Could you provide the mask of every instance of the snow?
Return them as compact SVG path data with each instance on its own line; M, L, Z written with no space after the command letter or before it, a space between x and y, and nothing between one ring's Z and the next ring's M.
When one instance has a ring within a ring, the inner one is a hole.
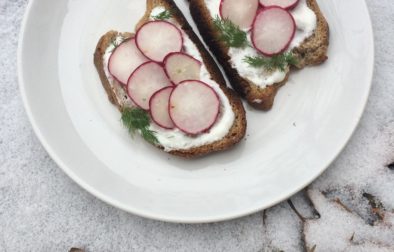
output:
M317 210L321 214L321 218L317 219L307 220L304 225L305 240L307 248L311 248L316 245L316 251L325 251L327 247L332 251L394 251L394 236L392 219L389 219L382 223L378 223L373 226L366 224L363 219L356 214L351 212L336 201L326 198L320 191L316 190L310 189L308 193Z
M228 251L304 251L305 247L312 248L316 245L316 251L394 251L394 171L387 168L394 160L394 54L392 25L394 21L394 0L367 1L373 21L376 45L376 59L373 86L366 112L354 136L344 151L326 172L308 188L309 200L303 191L290 199L302 218L299 218L286 201L262 213L229 222L200 225L177 225L148 220L122 212L96 199L81 189L64 174L49 157L37 140L26 117L19 94L16 72L16 49L20 23L27 0L0 0L0 38L3 43L0 55L0 240L0 251L67 251L72 247L84 248L88 251ZM382 205L378 211L382 218L375 214L367 198L366 193L374 196Z

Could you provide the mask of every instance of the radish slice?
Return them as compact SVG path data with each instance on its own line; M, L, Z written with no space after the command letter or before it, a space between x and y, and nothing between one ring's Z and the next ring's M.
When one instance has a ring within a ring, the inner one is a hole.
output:
M182 33L177 27L170 23L165 21L152 21L143 25L137 32L136 36L136 40L137 46L140 50L145 56L153 61L162 62L165 57L170 53L175 52L180 52L182 48L183 42Z
M172 87L165 87L154 94L150 100L150 110L151 116L154 122L160 126L166 129L173 129L175 126L169 114L168 105L169 107L169 99L172 92L174 88Z
M278 6L288 10L292 9L297 6L297 5L299 2L299 0L260 0L260 4L264 7Z
M242 29L249 29L251 26L256 15L257 10L259 5L258 0L221 0L220 9L220 14L222 18L227 18Z
M218 118L220 103L217 93L208 85L200 81L191 80L193 81L185 81L176 86L170 97L169 112L172 120L177 127L185 133L195 135L206 131L210 129Z
M252 42L255 48L263 54L267 56L273 56L281 53L287 49L293 38L295 33L296 27L294 19L290 13L284 9L280 7L275 6L264 9L257 15L253 25L252 32Z
M118 47L117 46L109 58L108 69L110 73L116 80L125 85L127 84L128 79L137 67L146 62L149 61L139 50L136 45L134 38L122 42Z
M200 75L201 67L202 63L194 58L186 54L182 53L170 53L164 60L165 70L168 76L175 84L179 84L181 82L185 80L196 80L200 79Z
M144 63L133 72L128 81L127 87L127 91L129 96L133 101L137 105L143 109L149 110L149 102L153 94L162 88L173 85L166 75L163 68L157 63L150 61L151 62Z

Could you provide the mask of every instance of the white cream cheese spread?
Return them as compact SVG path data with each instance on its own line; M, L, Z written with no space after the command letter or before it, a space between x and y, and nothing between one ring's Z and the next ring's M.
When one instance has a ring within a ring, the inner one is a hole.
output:
M269 85L280 82L284 80L289 70L283 71L278 70L268 71L263 68L256 68L252 67L247 63L243 61L246 56L262 56L257 50L251 47L246 47L244 48L230 48L228 53L231 59L230 60L233 68L237 69L240 76L251 81L261 88L264 88ZM312 35L317 25L317 18L315 14L307 5L306 0L300 0L297 6L292 10L290 12L294 18L297 29L294 37L288 49L290 51L301 44L304 40ZM205 0L206 5L209 10L212 18L214 18L219 15L220 0ZM251 45L250 31L248 32L248 40Z
M115 39L114 43L111 43L109 47L107 48L103 57L104 72L105 72L107 78L111 83L114 79L110 73L109 70L108 66L109 64L109 60L114 49L115 49L115 45L118 45L122 43L124 39L122 36L118 35Z
M167 152L174 150L180 150L198 147L216 142L226 136L230 130L235 120L235 115L228 99L220 87L219 84L212 80L211 76L204 64L202 64L200 75L200 80L204 82L213 88L220 98L221 106L219 118L208 132L194 136L188 135L178 129L167 130L159 126L152 122L150 126L150 130L155 131L157 139ZM184 52L202 62L203 60L199 51L186 33L182 32L184 42L183 46ZM105 68L105 72L108 80L113 81L114 80L108 70L108 62L114 47L112 44L106 51L103 59ZM153 9L151 13L151 17L158 15L166 9L162 6L158 6ZM180 28L180 25L173 19L165 20L172 23ZM120 35L117 39L117 43L123 39Z
M155 7L153 10L152 8L151 14L150 18L151 16L151 20L153 16L154 17L160 14L165 11L166 11L166 8L162 6L159 6Z

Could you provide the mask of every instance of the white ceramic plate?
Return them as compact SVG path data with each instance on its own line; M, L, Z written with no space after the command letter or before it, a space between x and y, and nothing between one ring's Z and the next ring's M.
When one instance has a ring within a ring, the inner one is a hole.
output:
M182 160L163 153L138 138L131 139L120 123L120 114L108 101L93 64L93 54L98 38L108 30L131 31L145 8L144 0L31 0L24 20L19 49L19 68L20 86L26 109L36 133L50 155L69 176L88 191L109 204L141 216L167 221L192 223L220 221L247 215L278 203L305 187L327 168L344 147L358 124L367 100L371 84L374 52L372 31L369 16L365 2L358 0L338 0L318 1L331 27L329 59L324 65L293 73L287 85L279 91L273 110L267 113L259 112L248 108L248 126L247 139L230 151L191 161ZM188 14L186 1L177 1L184 12Z

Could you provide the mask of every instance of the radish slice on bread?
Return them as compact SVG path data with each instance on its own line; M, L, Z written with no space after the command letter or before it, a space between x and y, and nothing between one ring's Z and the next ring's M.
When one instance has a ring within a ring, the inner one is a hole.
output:
M169 99L172 92L174 88L170 86L171 87L166 87L158 91L154 94L150 100L150 113L152 118L154 122L163 128L168 129L173 129L175 126L169 114Z
M193 80L189 80L181 83L175 87L170 97L169 108L169 113L172 120L179 129L188 134L195 135L202 133L210 129L214 124L218 118L220 107L220 102L217 93L209 86L201 81Z
M200 75L201 67L202 63L189 55L182 53L170 53L164 60L164 67L166 72L168 76L175 84L179 84L181 82L185 80L195 80L200 79Z
M165 57L169 54L175 52L181 52L183 44L183 39L181 31L174 25L168 22L164 21L152 21L145 24L137 31L136 36L136 42L137 46L140 50L145 56L153 61L162 62Z
M284 8L288 10L295 8L299 2L299 0L260 0L260 4L264 7L278 6Z
M116 80L125 85L127 84L128 79L137 67L146 62L149 61L140 51L137 47L134 38L122 42L118 47L116 47L109 58L108 69L110 73Z
M266 56L273 56L279 54L283 52L287 49L291 42L295 34L296 26L294 19L290 13L286 10L280 7L275 6L273 7L269 7L264 9L258 13L255 19L252 30L252 42L255 48L259 51Z
M153 94L159 90L165 87L173 85L166 75L164 70L159 64L155 62L150 61L143 64L134 71L131 75L128 81L127 86L127 92L129 96L133 101L137 105L143 109L148 110L150 109L149 102Z
M220 14L223 19L227 18L242 29L249 29L251 26L256 15L259 4L258 0L221 0L220 9Z

